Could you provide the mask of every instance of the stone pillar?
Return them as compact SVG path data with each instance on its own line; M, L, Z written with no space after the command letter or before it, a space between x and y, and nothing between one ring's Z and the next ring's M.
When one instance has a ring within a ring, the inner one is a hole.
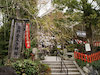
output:
M37 48L33 48L32 51L33 54L35 54L35 59L39 58L38 57L37 52Z

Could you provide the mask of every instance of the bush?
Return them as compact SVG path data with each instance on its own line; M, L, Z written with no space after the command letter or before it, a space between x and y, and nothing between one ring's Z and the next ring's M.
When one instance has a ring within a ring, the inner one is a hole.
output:
M67 47L68 52L74 52L75 44L68 44Z
M3 63L1 59L0 62L0 66L3 66Z
M32 39L31 43L31 47L34 47L32 48L37 47L37 39L35 38L33 39Z
M8 55L8 47L9 43L10 31L10 23L11 25L10 20L8 23L4 23L4 25L0 27L0 59L4 60L3 59Z
M95 61L90 64L92 66L93 66L94 69L98 70L98 71L100 75L100 60L96 61ZM87 62L85 62L80 59L76 59L77 64L82 68L85 66L86 66Z
M86 66L87 62L85 62L80 59L76 59L77 64L82 68L84 66Z
M81 44L78 44L76 45L78 50L79 50L80 53L86 53L85 49L85 45Z
M47 73L48 75L51 71L51 70L48 65L44 64L39 65L42 67L39 68L39 72L43 74L44 75Z
M32 48L28 49L27 48L24 52L24 58L27 58L25 59L30 58L31 55L30 55L32 52Z
M57 49L58 50L56 46L53 46L52 50L50 50L50 54L53 56L57 55L56 54Z
M100 68L100 60L96 61L95 61L90 64L96 69L99 70Z
M47 65L43 64L42 64L38 61L32 62L34 61L29 60L25 60L21 61L23 60L19 61L20 60L17 61L13 63L12 62L12 67L15 69L17 74L20 75L24 75L22 74L27 75L40 75L41 73L47 73L51 71L48 71L49 67ZM44 75L45 75L46 74L44 74Z

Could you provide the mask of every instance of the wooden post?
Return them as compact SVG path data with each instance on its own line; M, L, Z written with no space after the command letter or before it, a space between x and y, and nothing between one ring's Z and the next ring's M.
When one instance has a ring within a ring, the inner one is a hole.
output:
M10 33L9 45L8 52L8 60L11 56L12 46L13 35L14 31L13 33L14 29L14 18L12 21Z

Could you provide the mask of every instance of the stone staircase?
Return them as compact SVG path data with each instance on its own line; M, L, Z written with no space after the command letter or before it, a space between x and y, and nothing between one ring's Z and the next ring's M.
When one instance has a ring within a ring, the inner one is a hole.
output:
M61 63L60 59L57 58L53 56L49 56L45 58L45 60L41 61L45 64L48 64L51 69L51 75L67 75L66 72L65 66L63 64L63 71L61 73ZM72 60L67 60L65 61L64 59L65 64L68 69L68 75L82 75L79 71L75 65Z

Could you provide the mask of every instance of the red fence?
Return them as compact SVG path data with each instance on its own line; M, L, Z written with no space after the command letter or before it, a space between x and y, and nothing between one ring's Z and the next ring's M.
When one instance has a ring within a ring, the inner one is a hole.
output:
M94 41L93 46L100 47L100 42L95 42Z
M77 52L74 52L74 58L77 59L81 59L83 61L90 63L94 61L100 60L100 51L96 53L94 53L89 55Z

